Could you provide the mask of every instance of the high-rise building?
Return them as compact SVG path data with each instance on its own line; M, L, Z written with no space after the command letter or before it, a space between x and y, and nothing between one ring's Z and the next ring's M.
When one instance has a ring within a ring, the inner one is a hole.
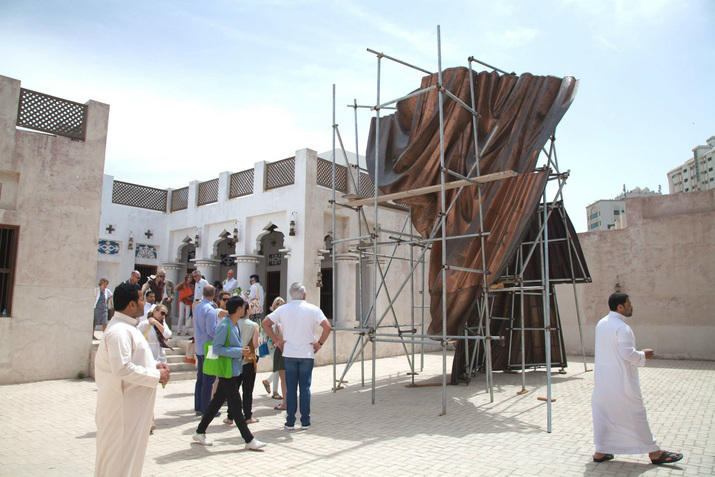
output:
M615 228L621 217L626 211L626 199L636 197L644 197L656 195L661 195L660 186L658 191L651 191L648 187L641 189L639 186L627 192L624 185L624 191L612 200L600 200L595 202L587 207L588 231L599 230L606 230Z
M715 189L715 174L714 170L715 144L715 136L711 136L707 141L707 145L699 145L693 149L693 157L688 160L683 164L668 172L668 177L669 193L674 193L704 190Z

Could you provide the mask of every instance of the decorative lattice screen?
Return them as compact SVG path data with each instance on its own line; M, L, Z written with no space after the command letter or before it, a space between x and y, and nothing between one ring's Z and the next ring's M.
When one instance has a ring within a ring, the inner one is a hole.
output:
M214 179L209 181L203 182L198 184L198 188L197 205L201 206L207 204L214 203L218 201L218 187L219 183L218 179Z
M317 163L317 184L325 187L332 188L332 162L324 159L318 158ZM348 172L346 167L341 165L336 165L336 184L335 189L344 193L347 193L347 176Z
M294 157L271 163L266 163L265 173L266 177L265 182L265 190L269 190L271 189L294 184L295 178L295 157Z
M82 104L21 88L16 126L54 134L84 141L86 134L87 105Z
M166 212L168 193L166 190L153 188L119 181L114 181L113 187L112 202L118 204Z
M253 193L254 179L254 169L251 169L231 174L230 179L230 183L229 198L234 198L252 194Z
M359 175L358 184L359 190L358 194L363 197L374 197L374 183L370 177L367 173L360 172ZM378 190L378 196L383 194Z
M189 187L185 187L178 189L172 191L171 204L171 212L188 209Z

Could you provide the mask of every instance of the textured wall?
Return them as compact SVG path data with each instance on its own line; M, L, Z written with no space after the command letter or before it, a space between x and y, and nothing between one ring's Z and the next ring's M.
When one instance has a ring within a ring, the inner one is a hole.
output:
M585 347L588 355L593 353L595 323L608 313L607 299L619 282L622 291L629 294L634 306L634 313L629 322L635 333L639 349L652 347L660 357L699 359L715 359L715 237L715 191L702 191L627 200L627 227L623 229L579 234L593 280L592 284L577 286L577 295L582 315ZM558 293L567 351L571 353L581 353L574 302L573 287L559 286Z
M87 135L85 141L74 141L67 138L15 129L20 81L0 76L0 170L19 174L16 210L0 209L0 223L20 226L12 317L0 321L0 383L7 383L73 377L80 371L87 373L92 323L92 313L97 262L97 231L99 223L109 108L106 104L89 101Z

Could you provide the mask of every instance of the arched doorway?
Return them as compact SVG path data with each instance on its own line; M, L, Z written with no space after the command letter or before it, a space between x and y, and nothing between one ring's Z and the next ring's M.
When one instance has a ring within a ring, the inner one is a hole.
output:
M286 295L287 289L286 279L287 264L287 260L280 251L285 248L284 241L284 234L276 229L276 225L271 225L267 230L268 232L260 238L260 247L258 254L263 256L259 264L257 273L263 286L266 295L264 303L264 311L269 314L269 308L276 297L281 296L284 300L289 301Z

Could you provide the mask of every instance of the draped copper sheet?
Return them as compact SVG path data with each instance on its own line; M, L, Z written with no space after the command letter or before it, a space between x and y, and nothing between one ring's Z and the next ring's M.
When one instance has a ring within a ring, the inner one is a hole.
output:
M480 170L481 175L508 170L519 172L521 176L487 184L482 189L483 230L490 232L483 251L479 238L454 239L447 242L447 264L483 270L482 253L486 262L487 286L498 277L521 240L547 180L546 172L533 173L541 150L574 99L578 81L571 77L562 79L524 74L520 76L482 72L474 75L475 104L480 116L476 127L481 155ZM377 184L382 193L394 193L440 183L440 146L438 92L433 91L398 102L396 113L379 119L378 171ZM445 167L465 176L475 162L472 115L454 100L444 97L444 135ZM447 274L447 334L457 334L463 326L481 288L483 274L450 270ZM469 187L462 192L446 220L447 237L479 232L479 199L476 187ZM432 320L428 332L438 334L442 333L442 252L440 242L435 242L431 251L429 281ZM430 194L396 201L412 207L412 222L422 236L429 236L440 208L440 194ZM452 68L443 72L443 86L467 104L471 104L469 71L465 68ZM376 122L372 119L366 157L369 171L374 181ZM437 74L423 77L421 90L438 83ZM446 192L447 204L456 196L457 190ZM493 140L484 148L484 141L493 134Z

